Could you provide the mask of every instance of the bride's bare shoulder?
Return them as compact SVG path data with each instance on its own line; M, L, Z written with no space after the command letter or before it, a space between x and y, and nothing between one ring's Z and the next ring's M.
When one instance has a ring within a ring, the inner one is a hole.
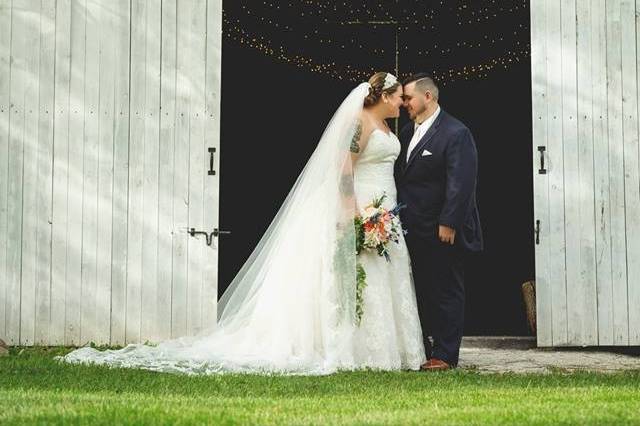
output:
M368 137L375 128L375 123L371 115L364 109L360 114L359 118L359 122L361 126L362 130L362 136Z

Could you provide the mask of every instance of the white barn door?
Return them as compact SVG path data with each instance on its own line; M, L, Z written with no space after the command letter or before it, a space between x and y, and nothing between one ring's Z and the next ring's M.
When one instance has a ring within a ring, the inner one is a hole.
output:
M120 345L133 342L155 341L192 334L215 325L217 294L217 242L200 234L190 235L189 229L211 233L218 225L221 32L222 0L0 0L0 337L13 345L83 345L89 343Z
M640 198L638 82L640 31L638 17L640 1L630 0L531 0L531 52L532 70L534 181L536 232L536 273L538 346L625 345L640 345Z

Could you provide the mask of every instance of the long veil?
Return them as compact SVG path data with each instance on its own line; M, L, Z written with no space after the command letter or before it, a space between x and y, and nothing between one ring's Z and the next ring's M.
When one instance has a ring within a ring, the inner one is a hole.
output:
M364 99L369 92L369 83L361 83L349 94L339 107L325 129L316 148L269 227L220 300L218 324L198 336L167 341L156 346L130 345L121 350L98 351L90 348L81 348L62 358L68 362L89 362L111 365L190 373L201 373L235 371L262 372L279 372L295 374L323 374L353 366L353 334L355 325L356 257L353 221L355 206L350 146Z

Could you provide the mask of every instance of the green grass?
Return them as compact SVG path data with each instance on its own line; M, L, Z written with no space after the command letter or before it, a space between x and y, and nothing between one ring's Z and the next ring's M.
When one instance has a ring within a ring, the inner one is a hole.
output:
M342 373L325 377L293 377L234 375L195 377L92 366L65 365L54 361L52 356L67 353L67 349L12 349L11 356L0 358L0 424L184 424L436 424L640 424L640 371L612 374L585 373L538 375L489 375L460 370L433 374L410 372L391 373L379 372Z

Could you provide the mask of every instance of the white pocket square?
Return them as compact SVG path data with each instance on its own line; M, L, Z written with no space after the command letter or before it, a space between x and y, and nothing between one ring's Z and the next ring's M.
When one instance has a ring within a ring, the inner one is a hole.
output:
M429 151L425 149L422 153L422 156L428 156L433 154Z

